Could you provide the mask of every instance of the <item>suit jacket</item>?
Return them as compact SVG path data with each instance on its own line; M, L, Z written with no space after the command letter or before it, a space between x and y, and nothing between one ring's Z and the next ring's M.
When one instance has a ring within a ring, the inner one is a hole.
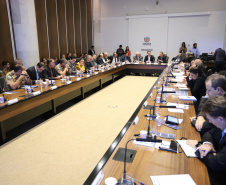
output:
M88 56L89 55L93 56L95 54L95 50L90 49L88 52Z
M110 56L109 57L110 62L111 64L114 58L112 55ZM118 57L116 57L117 60L116 61L118 62Z
M211 184L218 185L224 185L226 184L226 180L225 176L226 172L226 135L224 136L222 140L221 141L222 134L222 130L218 129L219 128L215 128L205 133L202 138L202 142L203 142L207 141L212 143L216 151L216 155L213 155L213 153L209 153L203 158L198 158L207 166L209 173ZM200 156L199 150L197 150L196 153L197 156Z
M36 69L35 71L35 66L31 66L33 67L30 67L26 70L29 76L32 81L33 84L35 84L35 81L38 80L39 80L38 78L37 80ZM44 78L42 74L43 73L38 73L40 79L45 80L44 79Z
M161 63L166 63L166 56L164 54L162 57L158 56L158 60L161 60L163 62Z
M121 58L123 63L124 62L127 60L131 63L131 58L129 56L127 57L124 56Z
M141 61L142 62L143 61L143 57L141 56L136 57L138 56L134 56L133 58L133 62L136 61Z
M86 72L88 69L89 71L92 66L93 68L93 66L91 62L87 62L86 60L85 64L85 68Z
M104 64L103 59L99 58L97 58L96 62L99 66L100 65Z
M42 72L42 74L45 79L54 80L55 80L55 76L56 77L59 75L57 71L56 72L55 68L49 69L49 68L47 65L46 67ZM52 70L52 74L51 72Z
M155 59L153 55L151 55L150 58L150 62L154 63ZM146 55L144 60L145 64L148 60L148 55Z

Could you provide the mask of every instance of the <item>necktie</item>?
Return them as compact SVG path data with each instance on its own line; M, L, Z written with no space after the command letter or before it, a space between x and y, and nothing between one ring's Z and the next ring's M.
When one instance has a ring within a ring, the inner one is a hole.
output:
M223 130L222 134L222 138L221 136L220 143L221 141L225 135L225 132Z
M39 79L39 75L37 71L36 70L36 75L38 81Z
M53 74L52 69L50 69L51 73L51 77L53 77Z

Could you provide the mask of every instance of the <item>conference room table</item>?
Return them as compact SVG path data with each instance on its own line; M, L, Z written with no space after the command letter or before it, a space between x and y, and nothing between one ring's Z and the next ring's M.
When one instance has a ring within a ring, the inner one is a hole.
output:
M207 169L205 165L198 159L193 157L187 157L179 146L179 153L175 153L161 150L151 147L134 144L132 141L128 143L128 149L136 150L137 151L134 159L132 163L126 163L126 172L133 174L133 177L138 180L145 184L154 184L149 176L170 175L189 174L194 181L198 185L206 185L210 184ZM138 112L135 119L139 118L139 121L135 124L131 121L131 126L129 126L127 131L110 157L107 161L103 168L101 172L105 175L100 185L105 184L105 179L109 177L113 177L117 179L117 180L123 178L124 166L124 162L117 161L113 159L119 148L125 148L126 143L131 139L139 138L139 136L134 136L140 133L141 130L147 130L148 126L148 121L145 115L150 113L150 111L142 106ZM163 118L168 115L176 117L183 120L180 125L181 129L175 130L164 125L157 127L159 133L164 133L175 134L175 140L179 140L182 138L200 140L200 136L198 132L192 127L190 122L190 118L196 115L193 105L189 105L189 109L183 109L184 113L169 112L167 108L160 108L160 116ZM141 105L147 102L148 105L154 105L154 101L158 90L161 86L163 80L162 78L167 75L165 71L148 93L147 95L141 103ZM179 100L178 95L168 94L166 97L166 102L172 102L182 104L187 103L192 104L192 101L185 101ZM177 87L174 86L175 82L174 84L169 84L169 88L174 88L178 91ZM156 121L152 120L150 123L151 127L156 125ZM161 139L164 141L171 141L171 139L167 139L161 138L157 136L157 139ZM163 105L167 104L156 104L156 106ZM187 91L188 95L191 95L189 91ZM152 95L153 96L149 96L151 91ZM135 183L139 184L138 182Z
M34 95L31 93L25 93L25 89L19 89L15 90L10 93L4 93L4 95L7 100L15 100L18 102L8 105L8 102L0 103L0 142L3 141L3 142L7 140L7 132L32 119L49 111L52 111L55 115L57 111L57 107L77 97L85 97L85 93L95 88L102 88L102 85L110 81L114 82L115 79L124 75L132 72L143 73L156 73L160 74L166 66L164 63L164 65L158 64L159 65L149 64L140 63L138 64L120 64L116 66L105 69L101 68L94 73L88 77L87 77L86 73L83 77L71 76L70 78L71 84L67 84L61 80L55 80L56 89L51 90L51 86L45 87L44 83L41 88L39 84L35 84L36 88L32 89L41 94Z

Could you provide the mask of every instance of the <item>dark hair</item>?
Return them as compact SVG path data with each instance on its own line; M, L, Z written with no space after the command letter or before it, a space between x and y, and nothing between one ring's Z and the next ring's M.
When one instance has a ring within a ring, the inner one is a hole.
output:
M129 46L126 46L126 47L125 51L129 51ZM127 48L128 48L128 49L127 50Z
M122 45L119 45L119 47L122 47Z
M201 68L202 67L195 66L191 66L189 70L189 72L194 74L198 74L198 76L204 76L204 74Z
M215 90L217 87L221 87L225 92L226 90L226 78L224 76L217 74L213 74L207 78L206 81L207 83L207 81L211 81L211 85Z
M152 51L148 50L147 53Z
M2 66L6 66L9 62L10 61L3 61L2 64Z
M22 65L15 65L14 67L14 71L17 72L20 70L22 70Z
M195 44L194 42L193 47L198 44L196 42Z
M226 98L223 96L216 96L214 97L213 97L207 100L203 106L201 112L204 114L209 114L211 117L216 118L219 116L221 116L225 118L226 118Z
M61 64L65 63L67 61L64 59L60 59L59 62Z
M94 48L94 46L91 46L91 48Z
M38 64L37 62L37 65L39 68L44 67L44 63L43 62L39 62Z
M183 41L181 47L187 48L186 47L186 43L184 42ZM184 46L183 47L183 45L184 45Z
M51 58L48 59L47 60L47 65L48 65L53 61L51 60L55 60Z

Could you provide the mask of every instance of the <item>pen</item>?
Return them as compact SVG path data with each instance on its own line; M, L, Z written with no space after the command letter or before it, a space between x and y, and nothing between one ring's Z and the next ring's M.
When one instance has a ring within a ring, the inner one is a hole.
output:
M211 151L208 153L216 153L216 151ZM202 150L204 152L207 150Z
M145 184L135 179L133 180L135 181L141 184L141 185L145 185Z

